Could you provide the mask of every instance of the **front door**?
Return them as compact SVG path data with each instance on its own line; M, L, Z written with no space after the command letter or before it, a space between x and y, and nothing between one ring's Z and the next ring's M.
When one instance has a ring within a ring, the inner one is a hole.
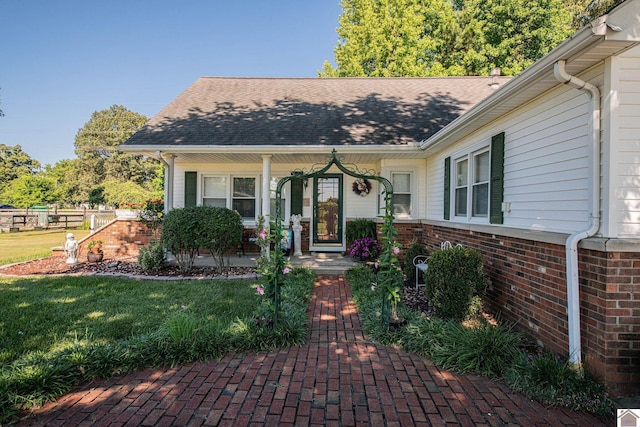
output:
M343 223L342 184L343 178L342 174L326 174L319 177L314 178L313 231L313 245L317 247L341 247L343 244Z

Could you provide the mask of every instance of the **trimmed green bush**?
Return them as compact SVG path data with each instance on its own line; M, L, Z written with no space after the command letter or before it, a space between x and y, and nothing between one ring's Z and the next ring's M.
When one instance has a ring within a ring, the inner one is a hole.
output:
M472 304L475 297L482 297L486 289L486 281L483 270L482 257L480 251L465 247L457 246L452 248L440 250L433 253L429 261L429 267L424 274L425 284L425 293L430 303L434 308L437 315L445 319L464 320L471 312Z
M219 267L224 269L226 266L224 254L241 243L243 230L242 218L238 212L223 208L207 206L191 206L171 210L166 215L163 222L161 242L163 246L174 255L181 270L188 271L192 268L195 257L201 248L208 249Z
M140 247L138 259L138 263L144 271L156 271L162 269L166 263L164 250L161 243L153 240L149 245Z

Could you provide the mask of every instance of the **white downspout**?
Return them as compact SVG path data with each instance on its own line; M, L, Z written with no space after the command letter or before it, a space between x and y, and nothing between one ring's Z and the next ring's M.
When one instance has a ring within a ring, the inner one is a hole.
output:
M569 355L571 362L577 365L581 364L581 340L580 317L578 254L578 245L580 241L596 234L600 225L600 215L599 210L600 196L600 91L596 86L568 74L565 69L566 60L560 60L554 64L554 76L559 81L572 86L589 94L591 98L591 140L589 180L590 196L589 228L571 234L566 241L566 265L568 309Z
M173 208L173 155L171 158L171 163L168 163L162 156L160 151L157 151L156 154L157 158L164 164L165 171L164 180L164 213L166 214L169 210Z

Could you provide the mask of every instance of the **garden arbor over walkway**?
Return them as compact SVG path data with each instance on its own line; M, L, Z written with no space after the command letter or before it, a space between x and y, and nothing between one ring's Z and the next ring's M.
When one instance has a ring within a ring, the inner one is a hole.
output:
M272 277L274 282L274 302L276 310L276 325L280 314L280 286L282 277L279 273L284 269L284 260L282 254L282 243L280 238L282 230L283 217L282 212L282 190L285 184L295 179L306 180L320 177L327 172L334 166L347 175L357 178L374 180L384 186L383 196L385 201L383 223L381 228L382 234L382 250L379 262L377 281L379 286L383 286L384 296L382 311L382 317L387 326L389 321L391 308L395 308L401 291L402 279L397 266L397 247L394 240L398 235L393 225L393 185L389 180L376 174L370 170L361 171L355 164L343 164L334 148L325 165L313 165L310 171L294 170L290 175L279 180L276 188L275 199L275 205L276 209L273 234L275 238L275 253L271 262L275 264L275 273Z

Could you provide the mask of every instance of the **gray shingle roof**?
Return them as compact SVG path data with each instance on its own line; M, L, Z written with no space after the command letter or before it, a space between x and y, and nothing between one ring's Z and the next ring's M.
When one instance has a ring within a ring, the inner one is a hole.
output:
M411 145L430 136L491 93L491 77L400 78L237 78L201 77L148 122L146 126L130 138L124 145L192 146L267 145Z

